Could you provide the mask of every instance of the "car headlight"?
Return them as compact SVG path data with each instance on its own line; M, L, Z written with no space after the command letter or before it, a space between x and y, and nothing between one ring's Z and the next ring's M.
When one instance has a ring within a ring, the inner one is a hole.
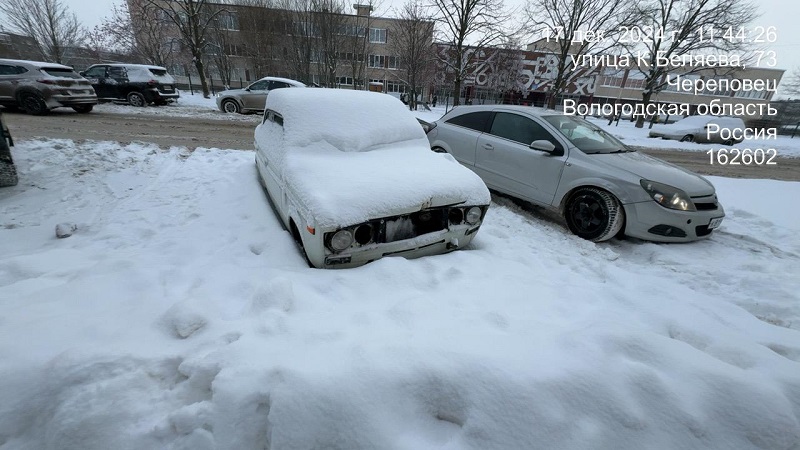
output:
M354 239L351 231L347 230L339 230L331 237L330 244L331 248L335 251L340 252L348 248L352 245Z
M480 221L482 215L482 211L480 207L474 206L469 208L466 215L466 221L471 225L473 225Z
M688 194L678 188L657 182L641 179L640 183L643 189L658 203L666 208L685 211L696 211L696 208Z

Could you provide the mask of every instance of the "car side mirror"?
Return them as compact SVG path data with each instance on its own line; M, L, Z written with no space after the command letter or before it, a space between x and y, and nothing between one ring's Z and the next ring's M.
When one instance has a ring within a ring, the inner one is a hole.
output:
M85 77L85 72L81 71L83 72L79 72L79 76L80 75Z
M551 142L547 140L536 140L531 143L529 147L532 149L548 153L552 153L556 151L556 146Z

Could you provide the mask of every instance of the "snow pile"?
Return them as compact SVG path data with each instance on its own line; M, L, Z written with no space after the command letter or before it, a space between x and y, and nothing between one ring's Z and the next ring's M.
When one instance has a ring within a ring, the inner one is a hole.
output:
M496 199L471 249L412 261L392 256L353 270L331 271L308 269L287 232L282 229L255 178L252 153L209 149L163 151L151 146L27 140L12 149L21 173L20 185L0 190L0 431L0 448L7 449L341 449L710 448L792 449L800 445L800 232L797 210L777 207L780 199L800 196L800 183L713 178L728 214L722 228L706 241L678 246L627 240L598 245L570 236L561 225L502 197ZM80 233L59 241L52 228L60 222L78 223Z
M377 218L409 213L427 207L453 204L486 205L490 202L489 192L478 176L462 166L450 156L433 153L419 123L400 102L392 96L368 92L325 89L279 89L268 95L266 108L282 114L282 125L267 121L257 127L255 134L256 142L274 172L280 175L305 209L306 218L316 226L325 228L351 225ZM335 114L337 121L328 120Z

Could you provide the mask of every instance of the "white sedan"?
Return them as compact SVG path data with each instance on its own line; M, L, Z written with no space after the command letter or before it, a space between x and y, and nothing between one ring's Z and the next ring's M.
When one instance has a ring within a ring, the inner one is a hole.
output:
M399 100L386 94L338 89L280 89L270 93L267 98L263 120L255 130L256 164L259 178L278 216L303 251L310 264L318 268L354 267L392 254L410 258L441 253L464 247L471 242L480 227L490 202L490 193L481 179L450 156L431 152L425 134L414 117Z

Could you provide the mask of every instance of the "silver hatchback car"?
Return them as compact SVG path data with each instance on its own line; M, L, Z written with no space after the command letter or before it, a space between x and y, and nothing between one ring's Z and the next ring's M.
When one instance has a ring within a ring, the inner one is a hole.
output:
M292 87L306 87L306 85L298 81L284 78L274 77L265 77L257 81L242 89L231 89L220 92L216 100L217 105L220 110L227 113L244 113L259 112L264 110L267 95L271 90Z
M502 105L481 105L477 106L458 106L428 127L427 135L433 150L450 154L481 177L489 188L554 210L563 216L570 230L580 237L599 242L621 234L647 240L665 242L686 242L709 237L715 228L719 227L725 214L717 199L714 186L706 179L694 173L656 158L642 154L628 148L618 140L595 125L581 118L530 107Z

